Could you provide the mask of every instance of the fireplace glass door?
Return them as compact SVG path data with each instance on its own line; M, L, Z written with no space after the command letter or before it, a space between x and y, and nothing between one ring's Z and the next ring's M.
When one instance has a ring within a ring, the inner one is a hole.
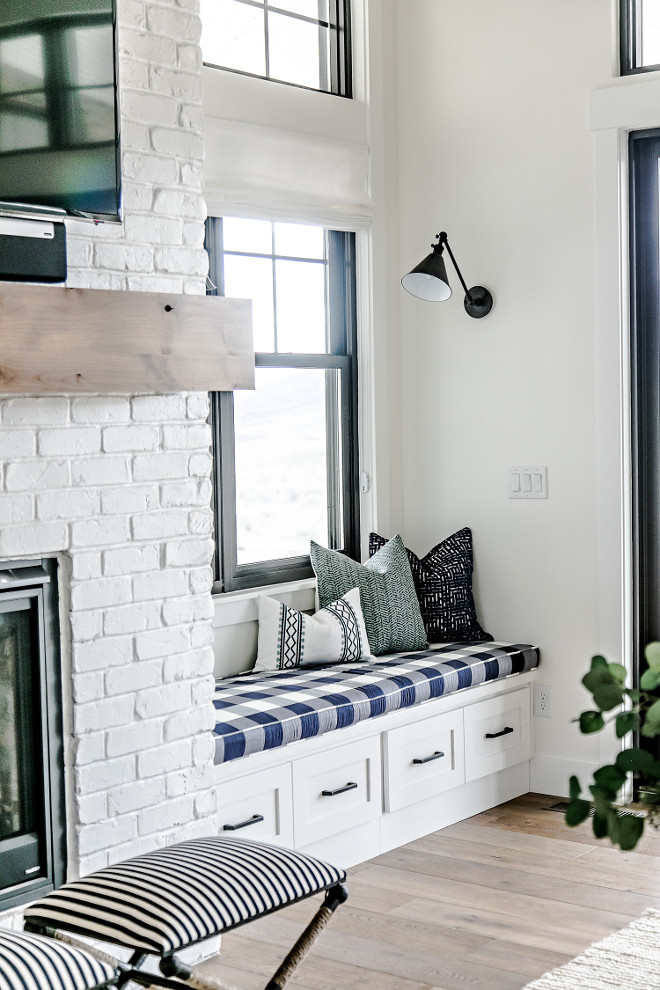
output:
M39 810L43 808L43 763L39 711L39 666L33 662L40 654L37 603L35 598L28 595L15 600L0 600L0 890L15 885L40 873L40 833L42 829Z

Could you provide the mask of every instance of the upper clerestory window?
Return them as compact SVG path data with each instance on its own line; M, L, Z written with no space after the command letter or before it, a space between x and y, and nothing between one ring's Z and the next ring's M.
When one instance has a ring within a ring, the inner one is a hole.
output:
M620 69L621 75L658 70L660 69L660 0L620 0Z
M277 4L265 0L201 0L202 34L201 46L204 62L212 66L345 97L352 97L350 0L278 0Z

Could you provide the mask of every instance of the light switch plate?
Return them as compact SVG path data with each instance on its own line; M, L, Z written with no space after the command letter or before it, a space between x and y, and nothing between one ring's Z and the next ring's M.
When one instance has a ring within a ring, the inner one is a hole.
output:
M547 466L534 466L525 465L509 467L509 498L516 499L548 499Z

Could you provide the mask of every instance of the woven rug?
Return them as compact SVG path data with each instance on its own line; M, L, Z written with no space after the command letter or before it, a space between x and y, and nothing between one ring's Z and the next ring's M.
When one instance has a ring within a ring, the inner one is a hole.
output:
M523 990L610 990L628 988L636 990L660 990L660 910L648 909L640 918L621 930L594 944L570 962L548 973L526 986Z

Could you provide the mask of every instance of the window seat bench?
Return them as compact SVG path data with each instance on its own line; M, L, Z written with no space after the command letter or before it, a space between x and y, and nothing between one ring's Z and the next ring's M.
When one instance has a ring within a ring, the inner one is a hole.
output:
M214 700L216 711L216 780L219 833L245 830L250 837L302 850L347 867L528 792L531 752L531 685L540 656L536 646L498 642L435 645L427 650L383 657L367 662L244 675L218 680Z

